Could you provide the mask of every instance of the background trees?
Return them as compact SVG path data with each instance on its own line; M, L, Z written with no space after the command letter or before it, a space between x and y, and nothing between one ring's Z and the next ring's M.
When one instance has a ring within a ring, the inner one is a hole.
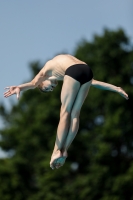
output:
M94 75L94 79L107 82L122 87L129 95L129 100L127 101L118 94L112 92L100 90L91 87L89 94L82 109L80 119L80 128L78 133L68 152L69 156L64 166L56 171L49 168L49 162L53 147L59 118L60 106L60 92L62 83L60 83L53 93L45 94L40 93L37 89L24 92L17 105L13 105L9 114L3 104L0 105L1 115L5 121L6 125L0 132L2 138L0 145L4 150L13 154L10 158L0 159L0 199L5 200L40 200L44 199L51 200L65 199L78 200L84 199L97 200L97 199L104 200L133 200L133 136L132 132L133 128L133 110L132 101L133 95L132 91L133 77L133 52L130 40L126 35L123 30L112 31L104 30L103 36L95 35L93 41L89 42L85 40L79 43L73 54L78 58L89 64L93 71ZM42 66L37 62L30 64L31 74L32 79Z

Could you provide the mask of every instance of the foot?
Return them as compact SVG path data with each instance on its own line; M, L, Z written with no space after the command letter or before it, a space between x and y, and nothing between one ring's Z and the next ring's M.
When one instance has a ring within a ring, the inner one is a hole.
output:
M51 157L50 166L53 170L54 169L56 168L56 163L58 159L62 157L62 154L60 150L56 150L58 151L54 151ZM58 167L58 164L57 165Z
M65 162L66 158L65 157L61 157L57 159L55 165L56 170L57 169L63 166Z
M68 157L68 154L66 150L64 151L62 151L62 157L58 158L56 161L55 166L57 169L63 166L65 162L67 157Z

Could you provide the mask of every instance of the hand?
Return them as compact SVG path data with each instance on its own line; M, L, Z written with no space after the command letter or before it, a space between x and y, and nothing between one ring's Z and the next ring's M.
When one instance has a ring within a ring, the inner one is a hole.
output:
M128 100L129 98L127 93L120 87L118 88L118 92L120 95Z
M16 86L12 86L4 88L8 90L4 93L4 97L6 97L6 98L12 95L16 94L17 95L17 99L19 99L20 95L20 88Z

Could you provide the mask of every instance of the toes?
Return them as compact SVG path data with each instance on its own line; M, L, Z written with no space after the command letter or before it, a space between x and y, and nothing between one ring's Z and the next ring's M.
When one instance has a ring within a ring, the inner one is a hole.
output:
M56 167L56 163L58 159L55 159L51 164L50 162L50 167L53 169L57 168Z
M65 162L65 158L63 157L59 158L56 162L56 167L57 169L63 166Z
M55 169L57 169L63 166L65 162L66 158L67 157L61 157L54 160L54 161L50 163L50 167L53 169L57 168Z
M50 166L53 170L54 168L54 167L51 163Z
M60 168L62 165L57 163L56 165L56 169Z

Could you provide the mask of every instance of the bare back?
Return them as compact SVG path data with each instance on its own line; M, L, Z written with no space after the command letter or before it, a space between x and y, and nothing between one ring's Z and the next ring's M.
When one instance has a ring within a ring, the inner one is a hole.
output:
M86 64L86 63L76 58L75 57L68 54L60 54L62 55L55 56L52 60L48 61L44 67L44 69L42 70L49 71L51 75L50 76L58 78L56 79L58 80L63 80L64 78L65 72L67 68L75 64Z
M66 69L72 65L77 64L83 64L84 63L85 65L85 62L82 61L71 55L67 54L65 55L59 55L53 58L52 61L56 62L58 66L59 66L63 69L64 69L65 72L66 70Z

